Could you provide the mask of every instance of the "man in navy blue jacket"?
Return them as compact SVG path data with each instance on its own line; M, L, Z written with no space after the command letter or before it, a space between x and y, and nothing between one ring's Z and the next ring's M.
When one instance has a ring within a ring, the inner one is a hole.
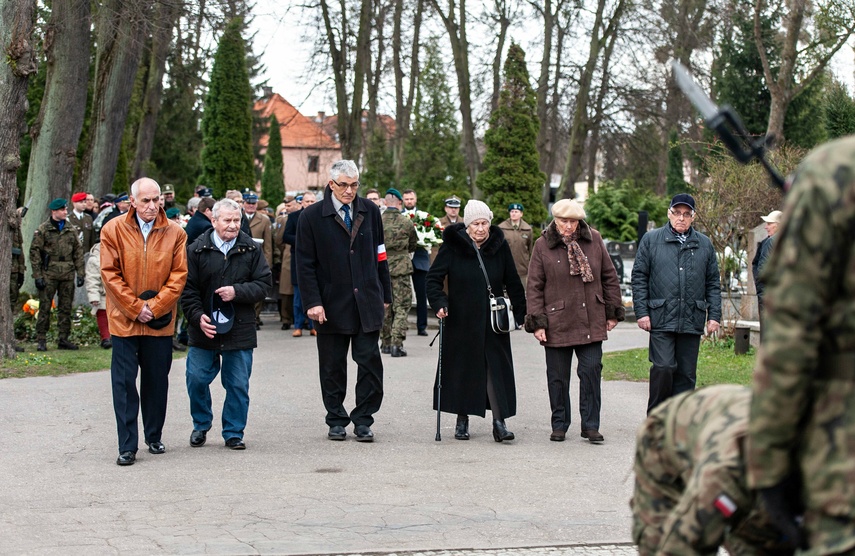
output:
M342 160L331 165L329 181L322 202L305 208L297 224L296 249L297 277L304 306L317 331L320 379L330 440L346 439L346 425L353 423L357 441L373 442L373 414L379 410L383 396L383 369L378 342L386 308L392 301L391 285L385 250L381 213L376 205L357 196L359 172L354 161ZM349 415L343 406L347 385L347 354L349 346L357 366L356 405Z

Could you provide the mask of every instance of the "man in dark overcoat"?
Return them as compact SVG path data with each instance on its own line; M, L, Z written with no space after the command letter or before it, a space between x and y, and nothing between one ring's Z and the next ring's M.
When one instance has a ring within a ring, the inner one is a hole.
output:
M383 396L383 369L378 341L386 307L392 302L391 284L384 243L384 234L380 211L373 203L357 196L359 172L354 161L342 160L331 165L330 177L322 202L306 208L299 219L296 241L297 275L303 303L317 331L320 380L330 440L345 440L345 427L352 422L357 441L373 442L373 414L379 411ZM349 415L343 406L347 385L347 354L349 346L357 366L356 405Z

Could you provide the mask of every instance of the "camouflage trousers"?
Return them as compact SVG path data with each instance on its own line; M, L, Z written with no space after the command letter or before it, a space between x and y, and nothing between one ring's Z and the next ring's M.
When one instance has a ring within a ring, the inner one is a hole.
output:
M74 280L65 280L45 279L47 287L39 292L39 298L40 304L38 317L36 325L37 340L46 340L46 336L50 326L51 305L55 294L58 296L57 305L58 338L67 340L70 334L72 309L75 287Z
M10 301L12 309L13 317L21 307L16 307L18 299L19 294L18 281L20 273L14 272L10 276L9 289Z
M635 485L633 497L630 504L633 512L632 536L641 556L666 555L680 556L698 554L714 556L720 546L724 546L732 556L789 555L794 553L793 547L778 542L779 534L763 512L757 509L744 484L744 466L723 465L713 457L697 463L686 482L683 477L687 470L687 454L677 454L666 437L666 427L664 421L650 416L638 432L634 465ZM738 510L728 519L715 508L716 499L723 493L729 493Z
M381 345L386 346L395 346L402 347L408 327L407 317L412 305L412 292L410 275L391 277L393 302L386 310L381 335Z

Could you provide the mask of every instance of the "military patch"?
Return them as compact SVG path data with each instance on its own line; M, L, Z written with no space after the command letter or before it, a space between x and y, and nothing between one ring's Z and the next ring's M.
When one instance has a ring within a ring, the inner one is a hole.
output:
M721 494L715 499L714 505L719 512L726 518L730 517L734 514L737 509L735 502L726 494Z

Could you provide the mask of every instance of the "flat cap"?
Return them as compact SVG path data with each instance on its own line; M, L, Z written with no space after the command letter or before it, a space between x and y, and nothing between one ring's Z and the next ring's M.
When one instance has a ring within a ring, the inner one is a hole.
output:
M586 214L581 204L575 200L567 199L562 199L553 204L552 211L553 218L554 217L564 218L578 220L583 220L586 218Z

